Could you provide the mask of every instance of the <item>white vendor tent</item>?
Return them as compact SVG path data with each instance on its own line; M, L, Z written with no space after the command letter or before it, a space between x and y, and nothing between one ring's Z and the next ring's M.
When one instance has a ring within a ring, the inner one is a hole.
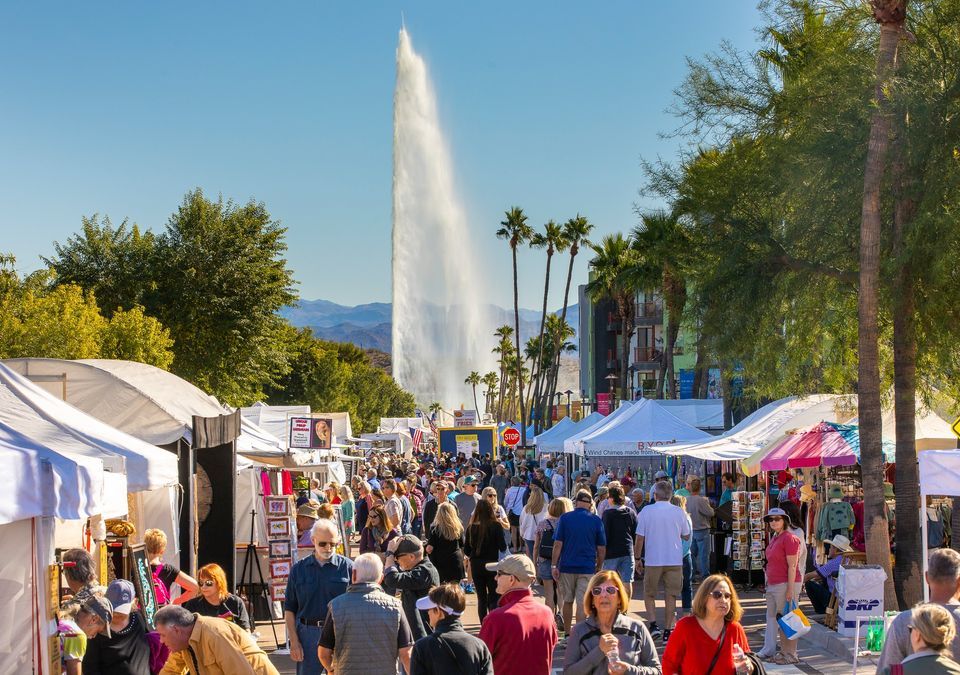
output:
M927 496L944 496L955 497L960 496L960 450L928 450L919 454L920 519L922 530L922 541L923 551L922 558L924 575L928 565L928 542L927 519L925 511ZM927 584L923 584L925 601L929 601L929 589Z
M738 461L746 459L761 449L771 447L790 430L810 425L820 421L840 421L836 410L844 397L833 395L813 395L802 398L788 397L772 402L752 413L724 434L701 443L680 445L670 449L667 454L704 460L723 461Z
M534 441L538 452L555 454L564 452L564 441L580 431L587 429L605 418L601 413L593 412L582 420L562 426L563 421L570 419L566 417L554 426L537 436Z
M269 405L258 401L253 406L240 408L242 417L256 425L281 441L286 449L288 436L288 419L292 416L309 416L311 411L310 406L306 405L285 405L279 406Z
M627 412L633 404L631 401L622 401L620 407L608 415L604 416L589 426L585 426L574 434L563 440L563 452L567 454L577 454L582 456L582 449L579 443L583 438L616 421L619 417Z
M391 443L406 459L412 457L412 450L413 442L411 437L407 431L399 431L388 433L369 433L361 435L361 445L369 449L373 445L377 443Z
M710 430L721 431L724 427L723 399L652 399L659 405L689 425L702 430Z
M918 451L937 449L949 450L957 447L957 436L952 432L951 424L923 405L918 396L916 403L915 432L915 444ZM896 437L895 410L893 406L883 409L882 416L882 434L884 439L888 439L895 442Z
M645 399L635 402L627 411L612 422L580 439L579 444L583 455L590 457L628 457L655 454L656 451L669 452L669 448L679 443L686 443L710 439L710 435L682 421L652 400Z
M568 417L563 417L550 428L545 430L539 434L533 439L533 443L538 446L538 450L543 451L540 446L548 442L553 439L560 441L573 433L576 427L576 423Z
M387 434L400 432L409 435L409 429L423 428L426 432L431 430L424 417L400 417L398 418L380 418L378 429L378 433L383 433Z

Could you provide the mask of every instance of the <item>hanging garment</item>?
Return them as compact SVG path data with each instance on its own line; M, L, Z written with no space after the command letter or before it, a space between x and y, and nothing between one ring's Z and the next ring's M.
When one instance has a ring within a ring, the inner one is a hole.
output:
M834 536L834 532L839 532L846 535L848 530L855 525L855 518L852 506L846 502L841 501L837 502L829 502L822 507L818 521L817 534L818 539L825 540Z
M926 512L928 536L928 548L931 549L943 547L945 544L945 530L944 521L938 507L927 507Z

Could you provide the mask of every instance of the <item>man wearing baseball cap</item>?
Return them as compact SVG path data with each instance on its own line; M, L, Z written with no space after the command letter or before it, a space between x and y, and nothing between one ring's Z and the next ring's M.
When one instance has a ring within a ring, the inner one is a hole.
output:
M150 675L150 648L147 639L147 632L141 615L133 610L135 599L135 588L129 580L117 579L109 584L104 594L112 606L112 619L110 623L110 636L101 632L88 641L87 649L83 659L83 670L104 675Z
M479 635L492 654L494 671L499 675L547 675L551 672L553 652L559 639L553 614L542 602L534 598L530 588L536 577L535 565L530 558L522 554L508 555L498 562L486 564L486 569L497 573L496 591L500 596L499 607L487 615L482 624Z
M452 672L464 675L493 675L492 657L485 643L464 630L461 620L461 616L466 606L466 596L458 584L448 583L432 588L428 595L417 601L416 608L426 613L433 633L415 642L411 656L411 672L420 675L447 675Z
M835 588L836 579L839 573L842 559L842 553L853 551L849 539L842 535L836 535L833 539L825 541L830 545L830 553L829 560L822 565L814 565L814 570L808 573L803 577L804 587L816 613L821 614L825 613L831 597Z
M394 539L388 544L384 574L382 585L387 594L394 595L399 589L404 613L410 626L414 640L418 640L428 634L426 617L416 607L417 601L427 595L430 589L439 584L438 572L430 560L424 557L423 545L419 538L413 535L404 535Z

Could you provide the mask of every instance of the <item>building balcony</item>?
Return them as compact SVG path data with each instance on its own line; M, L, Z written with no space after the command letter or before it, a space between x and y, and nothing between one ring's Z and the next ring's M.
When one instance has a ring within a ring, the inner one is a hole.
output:
M656 301L650 301L646 302L638 302L636 308L635 322L637 326L661 324L663 320L663 306L662 302Z
M636 369L641 370L649 370L651 366L658 366L661 362L661 350L653 347L640 347L634 349L634 355L633 364Z

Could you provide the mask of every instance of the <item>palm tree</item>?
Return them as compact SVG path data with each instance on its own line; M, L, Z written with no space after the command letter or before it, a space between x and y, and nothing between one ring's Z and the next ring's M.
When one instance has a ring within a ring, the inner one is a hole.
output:
M496 372L491 371L485 374L482 378L482 382L487 389L487 399L485 404L487 412L492 414L495 407L494 404L494 400L496 396L497 389L499 385L500 379Z
M435 402L431 403L428 409L433 417L437 419L441 427L443 422L439 414L442 412L442 406L439 402Z
M634 267L634 288L645 289L655 284L660 286L667 314L666 338L662 357L661 374L656 397L662 398L664 382L670 398L676 399L677 395L674 371L674 351L687 298L687 287L683 269L685 260L691 248L690 238L685 227L676 216L662 210L641 214L641 224L632 231L633 247L639 254L638 264Z
M528 242L533 234L533 230L527 223L527 217L521 208L515 206L505 213L506 219L500 223L500 228L496 233L497 237L508 241L511 249L513 268L513 274L516 352L518 356L516 366L517 388L521 417L521 445L526 446L526 407L523 398L523 377L522 368L523 360L521 356L519 316L517 252L518 247Z
M509 357L513 349L510 339L514 329L508 325L503 325L495 331L495 336L499 338L497 346L493 348L492 352L500 355L499 356L500 375L499 379L500 383L498 398L498 410L497 421L502 423L504 409L505 389L507 382L507 365Z
M480 413L477 401L476 392L476 388L481 382L481 377L478 371L472 371L468 377L464 381L465 384L471 385L476 412L479 420Z
M581 246L591 246L588 238L594 227L584 216L578 215L568 220L563 226L563 237L569 248L570 255L562 309L560 318L565 324L574 262ZM554 343L554 374L546 390L551 393L555 389L559 369L560 351L560 345Z
M543 338L546 319L552 257L555 252L562 252L566 250L567 243L564 233L563 227L551 220L545 224L543 233L535 232L529 244L533 248L546 248L546 265L541 322L538 336L537 351L531 378L536 382L533 388L533 405L538 412L534 417L535 431L539 432L543 427L543 406L541 402L541 393L544 376L544 370L541 366L544 352L544 342Z
M628 353L635 317L635 287L633 283L633 275L638 259L637 252L631 247L631 241L620 233L604 236L600 244L591 246L596 255L589 263L594 278L586 284L586 291L593 300L609 299L614 303L621 326L622 347L620 358L620 379L621 397L627 386L627 369Z
M888 526L883 497L883 462L881 432L881 405L879 364L878 291L880 278L881 194L892 123L889 96L897 70L899 41L902 37L906 15L906 0L871 0L874 18L881 25L876 65L876 106L873 113L865 168L859 251L858 325L858 414L860 422L861 463L863 476L864 514L867 559L869 563L882 565L887 574L885 601L892 606L896 601L889 555L890 548Z

